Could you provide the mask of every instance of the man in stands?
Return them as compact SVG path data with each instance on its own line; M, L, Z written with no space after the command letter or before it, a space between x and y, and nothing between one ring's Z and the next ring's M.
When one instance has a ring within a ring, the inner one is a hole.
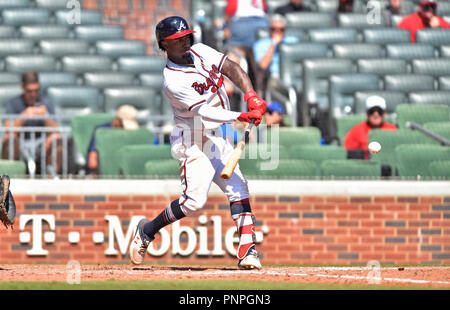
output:
M281 15L277 14L271 17L269 30L270 32L270 37L259 39L253 46L253 52L258 68L258 86L262 94L264 94L269 78L279 78L280 69L279 48L279 44L293 44L298 43L298 39L293 36L285 36L286 26L286 19Z
M359 157L350 155L360 152L364 154L364 159L369 159L368 148L369 139L368 136L370 130L374 129L393 130L397 130L396 126L384 121L386 114L386 104L384 98L377 96L369 96L366 101L366 109L367 119L351 128L345 137L344 146L349 152L349 157Z
M286 5L278 7L275 11L275 15L276 14L284 15L288 13L303 12L309 12L313 10L308 6L303 3L303 0L290 0Z
M23 90L23 94L11 99L6 105L5 114L12 114L29 117L37 117L34 119L29 119L19 118L11 120L7 119L4 123L5 128L11 126L16 127L58 127L59 125L52 117L55 113L54 105L49 99L40 95L40 84L37 72L31 71L23 74L21 86ZM35 133L35 139L32 139L31 133L25 133L23 143L19 143L19 131L13 132L13 155L12 159L18 160L21 152L28 161L34 161L39 164L38 158L41 153L41 148L45 146L46 162L48 173L54 175L61 172L62 158L62 139L60 133L56 132L48 133L46 137L39 132ZM7 131L3 138L2 145L2 159L9 159L10 134ZM52 153L53 144L56 144L56 167L52 166ZM37 158L31 158L33 154L37 154ZM41 170L46 167L41 167Z
M96 146L95 136L98 129L103 128L115 128L120 129L133 130L138 129L139 125L136 119L137 117L137 112L136 108L130 105L122 105L118 110L115 117L113 121L108 123L102 124L96 127L92 133L87 156L87 173L97 174L99 170L99 161L98 154Z
M416 39L416 32L423 29L430 28L450 28L450 24L445 21L442 17L436 15L437 5L436 1L430 0L423 0L418 5L418 11L414 13L404 17L399 24L397 28L409 30L411 34L411 42L415 43Z

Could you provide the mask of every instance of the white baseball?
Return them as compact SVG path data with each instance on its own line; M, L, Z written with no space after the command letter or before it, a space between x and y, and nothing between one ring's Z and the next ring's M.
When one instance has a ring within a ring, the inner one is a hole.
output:
M372 154L376 154L380 152L381 148L381 147L380 143L379 143L375 141L374 141L370 143L369 142L368 148L370 153Z

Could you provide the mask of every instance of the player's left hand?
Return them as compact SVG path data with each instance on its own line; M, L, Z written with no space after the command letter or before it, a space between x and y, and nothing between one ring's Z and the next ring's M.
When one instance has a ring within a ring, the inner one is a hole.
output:
M246 101L248 105L248 109L251 111L253 110L257 110L263 115L266 111L266 102L258 96L256 92L254 91L249 91L251 92L247 92L244 96L244 101Z

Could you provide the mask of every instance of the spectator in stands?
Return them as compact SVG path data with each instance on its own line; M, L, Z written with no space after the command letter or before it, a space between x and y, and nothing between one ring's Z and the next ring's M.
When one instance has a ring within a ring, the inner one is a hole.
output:
M281 43L286 44L291 44L298 43L298 38L291 36L285 36L286 24L286 20L282 15L276 14L270 19L270 37L261 39L256 42L253 47L253 52L258 68L257 73L258 87L264 95L267 82L271 76L273 78L278 78L280 70L279 61L279 46Z
M303 3L303 0L290 0L288 4L279 7L275 10L275 14L277 14L284 15L288 13L303 12L308 12L312 11L312 8L308 6Z
M402 9L401 5L403 0L389 0L387 5L386 6L383 10L383 16L384 22L386 26L391 26L391 19L392 15L398 15L405 14Z
M281 127L285 126L283 118L284 113L284 109L282 105L278 102L272 101L267 107L267 109L264 115L264 120L267 127L270 127L274 125L278 125Z
M16 127L58 127L59 125L52 117L55 113L54 105L48 98L40 95L40 84L37 72L31 71L23 74L21 86L23 90L23 94L9 100L6 105L5 114L18 115L26 117L37 117L34 119L27 119L19 118L12 120L8 119L4 123L5 128L11 126ZM30 133L25 133L23 143L19 143L19 132L15 131L13 134L13 159L18 160L21 153L27 160L31 160L36 163L40 163L38 159L41 153L41 148L45 146L46 162L47 168L49 173L54 175L61 172L62 158L62 138L59 132L47 133L46 137L40 132L36 132L34 139ZM2 146L2 159L9 159L9 143L10 135L7 131L3 137ZM54 140L56 147L56 167L52 167L52 151ZM37 158L32 158L32 154L37 154ZM41 166L41 171L45 168Z
M111 128L131 130L135 130L139 128L139 125L136 119L137 117L137 112L136 108L130 105L123 105L119 107L119 108L113 121L103 124L97 126L92 133L87 155L87 173L97 174L99 169L99 161L95 138L97 130L101 128Z
M359 153L363 154L364 159L369 159L368 146L368 132L373 129L394 130L398 128L394 125L384 121L386 114L386 104L384 98L377 96L369 96L366 101L366 109L367 119L351 128L345 137L344 146L349 152L349 158L359 157L351 154Z
M404 17L401 21L398 26L401 29L405 29L410 31L411 35L411 42L416 42L415 37L416 31L428 28L450 28L450 24L441 17L436 15L437 5L436 1L430 0L421 1L418 5L418 11L409 15Z
M339 1L338 12L341 13L352 13L353 11L353 0L341 0Z
M226 54L230 60L241 63L241 59L245 59L248 65L247 72L254 86L255 84L256 68L252 48L256 40L256 32L260 29L266 29L269 25L266 15L267 8L265 0L228 0L224 16L224 20L215 22L216 26L223 25L225 36L226 50ZM235 91L233 84L227 79L225 79L225 88L231 100L231 110L240 110L240 93Z

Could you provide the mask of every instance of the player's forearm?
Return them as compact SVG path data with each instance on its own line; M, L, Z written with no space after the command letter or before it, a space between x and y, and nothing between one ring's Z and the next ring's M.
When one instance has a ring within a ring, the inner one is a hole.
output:
M242 69L239 64L227 58L224 63L222 67L221 72L231 80L239 89L245 93L249 92L254 90L251 82L247 74Z
M225 122L236 121L240 114L239 112L235 112L223 109L219 107L212 107L205 104L202 104L196 112L206 120L210 121L223 123Z

